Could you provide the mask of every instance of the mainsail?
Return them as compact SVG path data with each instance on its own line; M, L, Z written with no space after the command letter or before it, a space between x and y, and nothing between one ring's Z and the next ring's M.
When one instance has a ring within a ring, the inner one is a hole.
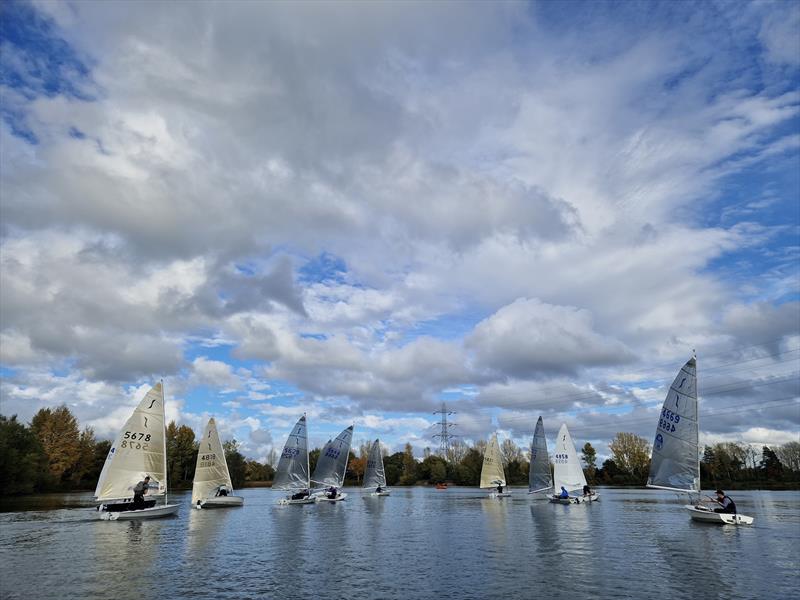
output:
M696 365L696 358L692 357L682 368L672 383L664 401L654 440L650 469L646 486L687 492L700 492L699 454L698 450L699 438Z
M376 439L370 449L367 460L366 469L364 477L364 488L386 487L386 480L381 448L379 439Z
M223 486L232 492L232 484L223 449L213 416L209 420L199 444L197 460L192 492L192 504L210 497L214 491Z
M558 434L555 448L554 461L554 476L553 487L557 494L562 486L568 491L582 489L587 483L573 442L568 430L566 424L562 424Z
M311 478L312 482L324 486L342 487L344 481L354 427L352 425L340 433L333 441L329 441L322 450Z
M289 436L280 457L273 483L273 489L288 490L306 489L310 487L309 480L309 470L306 419L305 414L298 421Z
M481 488L492 488L506 485L506 480L503 467L502 457L498 443L496 434L494 434L487 445L484 457L481 474L480 485Z
M102 501L126 499L133 496L133 487L147 475L151 478L151 486L157 483L158 491L147 495L166 494L166 462L164 401L162 383L158 382L143 398L118 435L108 454L99 479L95 494L97 500Z
M553 487L549 458L542 417L540 416L538 419L531 445L531 456L529 470L529 492L539 492L547 490Z

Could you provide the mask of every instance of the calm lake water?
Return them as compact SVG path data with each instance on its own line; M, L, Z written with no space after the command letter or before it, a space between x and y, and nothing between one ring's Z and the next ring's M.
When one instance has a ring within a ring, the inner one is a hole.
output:
M798 598L800 588L800 492L733 492L741 512L756 517L752 527L717 526L691 522L674 494L652 490L602 490L599 504L564 506L533 500L520 488L512 499L490 499L476 489L394 488L391 497L373 498L349 488L350 497L343 503L297 506L276 506L279 493L266 489L243 490L244 508L202 512L190 509L188 492L170 496L183 503L178 517L142 522L101 522L90 507L90 494L54 495L0 503L0 588L1 598L306 598L310 599L387 598L664 598Z

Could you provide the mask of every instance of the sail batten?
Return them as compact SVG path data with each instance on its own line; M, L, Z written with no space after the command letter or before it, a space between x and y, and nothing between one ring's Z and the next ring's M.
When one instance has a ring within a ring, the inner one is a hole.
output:
M498 486L506 486L506 480L503 467L502 458L496 433L490 439L487 445L484 457L481 474L480 485L481 488L493 488Z
M213 417L209 420L199 444L197 460L192 492L192 504L211 497L215 491L224 486L228 492L233 492L232 483L227 465L223 446L220 440L215 421Z
M382 452L379 439L376 439L371 447L368 455L363 487L369 488L386 487L386 480Z
M562 486L568 491L572 491L582 489L587 483L572 439L566 424L562 424L557 437L554 456L554 464L553 487L557 493Z
M699 434L696 367L696 360L693 356L681 369L672 383L664 401L655 434L647 486L686 492L700 492L699 451Z
M273 489L286 490L301 490L310 488L309 474L306 418L304 414L295 425L287 440L281 455L273 482Z
M321 452L311 479L312 483L318 484L322 486L342 487L344 481L354 427L352 425L340 433L335 439L326 443Z
M531 457L529 469L529 493L541 492L550 489L553 485L547 446L542 417L540 416L537 421L534 434L531 445Z
M133 496L133 487L147 475L151 478L151 486L157 485L157 489L148 492L149 497L166 494L167 487L166 472L164 401L162 385L159 381L143 398L118 435L109 451L95 491L95 500L102 501L127 499Z

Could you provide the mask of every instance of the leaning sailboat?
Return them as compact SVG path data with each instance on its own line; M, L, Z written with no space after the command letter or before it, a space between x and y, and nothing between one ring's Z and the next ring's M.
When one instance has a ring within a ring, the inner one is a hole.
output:
M495 489L495 492L490 493L490 497L504 498L511 495L511 491L506 489L507 484L503 466L502 456L497 439L497 435L493 434L487 445L482 466L480 482L480 488L487 489Z
M562 486L568 493L578 490L582 491L587 484L579 458L565 422L560 428L556 442L554 458L554 464L553 485L554 493L549 502L565 504L580 503L581 498L586 501L595 501L599 499L599 495L593 492L589 495L579 497L575 496L561 497L560 492Z
M340 433L334 440L329 440L322 450L311 478L312 484L324 489L313 495L317 502L335 502L346 499L347 494L339 491L344 483L354 426L352 425Z
M95 494L101 518L105 520L123 520L155 518L173 515L178 511L179 505L167 503L167 476L165 418L163 385L160 381L146 394L125 424L109 451L99 479ZM144 502L136 506L134 502L134 486L149 476L149 484L144 497Z
M309 462L307 439L307 433L306 418L305 413L295 425L288 437L280 458L273 482L272 489L290 492L288 496L280 500L278 504L308 504L316 502L310 495Z
M546 441L542 417L540 416L537 421L534 434L531 445L531 455L529 467L529 493L531 494L550 491L553 486L551 470Z
M373 489L370 495L375 496L389 496L390 492L386 487L386 480L381 447L379 439L376 439L371 446L368 454L363 484L364 489Z
M213 416L208 422L198 447L198 453L192 491L192 505L199 509L238 506L242 506L244 501L242 497L233 495L233 487L223 447L221 443Z
M752 524L754 518L734 513L718 513L700 503L699 424L697 389L697 370L696 357L692 356L684 365L672 383L665 399L659 418L654 441L647 487L689 494L690 502L694 493L698 500L695 504L685 506L693 520L724 524Z

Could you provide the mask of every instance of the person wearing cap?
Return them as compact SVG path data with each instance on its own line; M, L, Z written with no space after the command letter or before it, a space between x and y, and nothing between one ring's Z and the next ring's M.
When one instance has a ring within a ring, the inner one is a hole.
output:
M724 491L717 489L716 492L716 498L714 501L720 505L720 508L715 508L713 512L722 513L736 513L736 506L734 502L730 497L726 495Z
M143 480L137 483L133 489L134 493L134 497L133 502L134 506L134 510L144 509L145 507L144 495L148 492L150 478L148 474Z

